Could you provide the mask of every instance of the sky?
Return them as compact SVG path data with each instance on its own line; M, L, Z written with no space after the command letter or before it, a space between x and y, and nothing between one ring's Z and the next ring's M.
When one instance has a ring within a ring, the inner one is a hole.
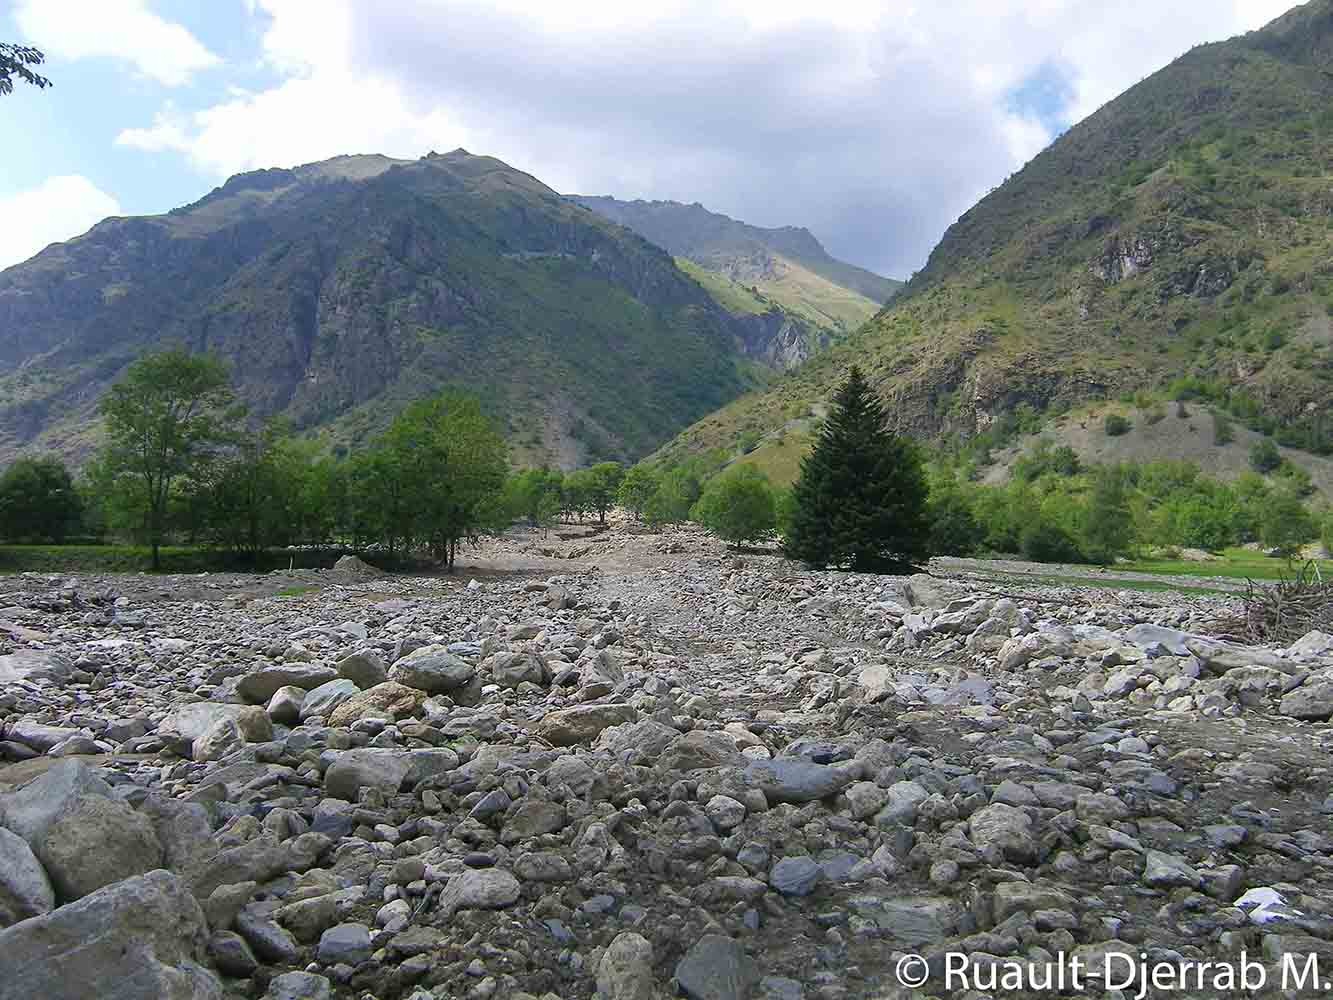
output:
M43 92L20 83L0 107L0 269L111 216L160 213L197 199L235 173L371 151L406 158L458 148L498 157L562 192L695 202L759 226L807 226L834 255L889 276L905 277L920 267L948 225L1072 124L1194 45L1257 29L1295 4L1286 0L631 0L0 0L0 39L39 47L54 85Z

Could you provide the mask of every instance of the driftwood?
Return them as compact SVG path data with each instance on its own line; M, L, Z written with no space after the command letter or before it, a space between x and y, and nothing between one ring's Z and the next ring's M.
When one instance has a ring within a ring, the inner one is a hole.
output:
M1333 581L1324 580L1317 564L1310 560L1291 576L1284 575L1278 583L1266 585L1247 579L1247 588L1242 598L1243 609L1240 620L1228 624L1249 642L1288 645L1312 630L1333 631Z

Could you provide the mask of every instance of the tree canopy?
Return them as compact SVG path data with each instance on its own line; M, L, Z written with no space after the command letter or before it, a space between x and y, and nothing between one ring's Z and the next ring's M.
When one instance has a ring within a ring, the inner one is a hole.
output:
M100 405L108 440L100 458L104 486L119 495L122 509L139 521L152 549L154 570L160 567L159 549L165 532L173 485L182 477L194 473L230 435L230 427L241 415L231 407L233 399L225 368L217 358L171 349L137 359L103 398Z
M12 94L15 79L31 84L39 89L43 89L51 85L51 81L29 68L43 64L45 59L44 54L38 49L12 43L0 42L0 96Z
M853 366L835 397L833 408L811 453L804 459L794 491L794 509L786 545L788 555L817 567L848 566L857 571L870 571L917 559L928 552L927 486L919 453L912 442L887 430L884 411L858 367Z

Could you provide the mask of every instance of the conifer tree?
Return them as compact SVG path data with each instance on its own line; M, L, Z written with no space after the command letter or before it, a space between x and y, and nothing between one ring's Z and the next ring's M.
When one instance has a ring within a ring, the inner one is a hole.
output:
M884 411L858 367L853 366L835 398L833 408L811 454L804 459L794 493L794 510L785 548L789 556L817 567L846 566L858 571L872 571L910 562L926 554L929 535L926 507L928 491L920 456L913 443L887 430Z

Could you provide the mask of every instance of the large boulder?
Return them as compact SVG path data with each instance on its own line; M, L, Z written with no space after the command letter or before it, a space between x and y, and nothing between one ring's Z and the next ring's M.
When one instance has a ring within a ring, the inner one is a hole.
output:
M655 991L653 971L652 946L648 940L637 933L626 931L619 934L606 949L597 968L596 982L599 993L608 1000L644 1000L653 996Z
M394 795L409 774L411 762L407 754L399 751L375 748L362 748L345 751L327 769L324 776L325 792L328 797L356 802L362 788L375 788L387 795Z
M0 827L0 928L49 912L55 905L54 892L47 875L26 841L11 831Z
M218 978L205 964L208 930L201 907L173 874L159 870L111 884L77 901L0 931L0 990L5 996L66 1000L221 1000L223 993Z
M319 664L299 662L266 667L243 676L237 684L237 694L251 704L265 705L281 687L290 686L311 690L339 677L334 668Z
M13 793L0 797L0 824L22 838L36 851L50 827L75 806L77 801L88 795L110 796L110 786L80 760L63 761Z
M640 721L610 727L600 732L594 748L608 750L617 755L632 750L646 759L655 758L665 751L680 735L678 731L654 719L644 719Z
M1284 695L1280 703L1279 710L1282 714L1293 718L1309 720L1324 720L1333 716L1333 679L1326 678L1318 680L1311 680Z
M349 726L362 718L377 718L396 720L410 716L419 711L428 696L425 691L407 686L393 681L388 681L363 691L339 705L327 720L331 726Z
M77 900L111 883L161 868L163 861L163 852L150 819L115 799L93 794L82 796L48 827L35 852L47 871L60 899L65 902Z
M0 684L44 679L56 682L63 682L69 680L74 670L72 663L63 655L54 651L42 650L20 649L12 653L0 656Z
M257 706L212 702L197 702L175 706L157 726L157 734L170 750L180 756L192 755L194 741L205 734L219 719L232 718L247 742L264 742L273 739L272 721L262 707Z
M400 684L432 694L446 694L466 685L471 681L476 672L474 667L459 657L447 651L446 646L430 645L416 650L395 662L389 672L389 679Z
M626 703L583 705L548 713L543 719L537 729L536 735L555 746L570 746L582 743L589 743L607 728L635 721L638 714L634 707Z
M969 833L973 842L984 856L990 856L1009 861L1030 863L1036 859L1037 844L1030 816L1022 809L1002 803L994 802L974 812L968 822Z
M545 666L540 658L533 654L524 652L500 652L491 657L487 664L495 683L507 688L515 688L525 682L542 686L548 679L548 674Z
M304 697L299 712L299 717L303 720L315 717L328 718L336 708L357 695L361 691L355 681L342 677L325 683L309 691Z
M768 801L799 804L823 799L840 791L858 777L858 773L848 769L818 764L800 757L779 757L769 761L754 761L746 769L746 780L761 789Z
M388 680L387 667L380 655L372 651L363 651L350 654L337 662L336 668L340 677L352 681L361 689L367 689Z

